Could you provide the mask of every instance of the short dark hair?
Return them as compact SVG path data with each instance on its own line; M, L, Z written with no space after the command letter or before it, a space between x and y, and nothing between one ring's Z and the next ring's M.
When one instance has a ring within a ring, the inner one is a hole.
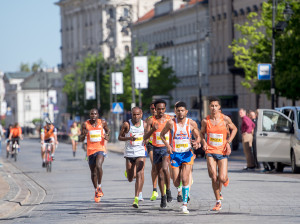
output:
M212 102L217 101L221 107L221 102L220 98L219 98L215 96L213 96L209 97L208 101L209 99L209 104Z
M166 101L162 99L157 99L154 103L154 104L156 108L157 104L163 103L164 105L165 103L165 107L167 105Z
M140 107L136 106L132 108L131 111L131 112L135 109L139 109L142 113L142 109Z
M175 106L176 109L180 107L185 107L183 108L187 109L187 106L185 102L181 101L180 101L176 103Z

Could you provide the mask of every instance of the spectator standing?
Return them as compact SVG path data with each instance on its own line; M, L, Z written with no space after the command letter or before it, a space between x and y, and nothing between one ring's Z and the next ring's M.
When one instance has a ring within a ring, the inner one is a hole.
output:
M243 150L246 158L247 164L246 168L245 166L244 169L245 170L254 170L255 168L255 164L253 154L251 150L253 141L253 136L255 125L251 119L247 116L246 115L246 110L242 108L239 110L239 114L242 120L241 130L242 134L242 140Z
M257 159L257 155L256 140L257 124L257 116L256 112L255 112L251 110L249 112L249 117L253 122L255 125L253 136L253 140L252 149L254 159L255 167L259 169L260 167L260 165Z

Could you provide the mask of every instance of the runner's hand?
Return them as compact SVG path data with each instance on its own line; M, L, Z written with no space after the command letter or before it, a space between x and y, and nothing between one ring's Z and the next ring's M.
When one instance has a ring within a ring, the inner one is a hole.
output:
M158 128L158 122L155 122L153 126L152 127L153 132L157 130Z
M104 134L104 139L108 141L109 139L109 135L108 134Z
M130 141L135 141L137 138L134 136L130 136Z
M170 145L168 146L167 147L167 151L169 154L173 154L173 149Z
M192 147L195 149L197 149L201 147L201 143L199 141L199 143L195 141L197 140L192 140L191 143L192 143Z
M206 142L204 142L203 145L203 147L202 147L205 152L208 148L208 146Z
M230 155L231 153L231 148L229 143L226 143L226 145L223 151L226 152L226 155Z

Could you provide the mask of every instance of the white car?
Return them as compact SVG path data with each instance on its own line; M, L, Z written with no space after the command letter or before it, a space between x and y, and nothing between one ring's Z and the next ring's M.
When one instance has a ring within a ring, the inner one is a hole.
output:
M257 158L259 162L276 162L276 171L282 172L285 166L291 166L294 173L300 173L300 107L284 107L282 108L277 108L277 110L265 109L258 109L257 131L256 134Z

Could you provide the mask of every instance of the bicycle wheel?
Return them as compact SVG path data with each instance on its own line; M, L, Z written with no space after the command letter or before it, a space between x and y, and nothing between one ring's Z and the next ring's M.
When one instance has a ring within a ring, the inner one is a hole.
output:
M14 151L14 157L15 163L17 160L17 156L18 152L17 154L17 148L15 148Z

